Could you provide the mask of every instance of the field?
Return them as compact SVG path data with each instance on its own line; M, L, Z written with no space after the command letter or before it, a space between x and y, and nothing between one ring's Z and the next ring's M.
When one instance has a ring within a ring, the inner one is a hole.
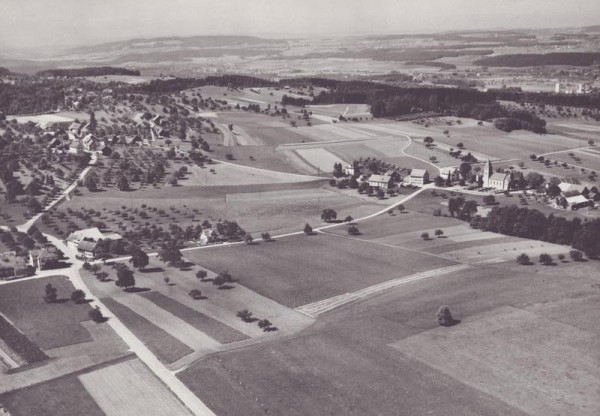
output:
M194 351L182 342L171 336L153 323L145 318L134 312L129 308L110 298L103 298L102 302L155 354L162 362L171 363Z
M483 266L444 277L405 286L330 314L305 331L280 342L233 351L198 363L180 374L180 378L219 415L239 414L258 415L266 409L273 414L303 415L308 414L401 414L520 415L531 414L546 416L548 411L526 412L521 409L523 395L509 396L514 389L506 389L473 369L485 370L487 363L502 369L500 377L520 376L518 383L533 381L543 382L536 395L547 400L547 406L554 403L584 411L583 413L566 411L560 414L593 414L599 410L592 390L598 383L598 315L594 308L584 307L600 299L600 293L591 283L599 284L598 278L589 273L598 265L585 263L561 265L557 268L524 268L515 265ZM532 356L515 337L522 333L535 352L542 350L553 354L566 348L560 359L517 362L505 359L496 364L492 359L507 357L502 351L504 345L512 352L524 351L523 361ZM515 323L514 329L506 328L502 312L505 305L524 311L521 316L547 316L552 322L543 318ZM435 318L436 309L443 304L449 305L455 317L463 322L450 328L438 328ZM557 388L580 374L584 377L565 389L564 395ZM413 358L431 353L432 364ZM480 318L487 327L479 333L474 325ZM570 334L576 335L579 342L563 341ZM404 342L411 347L410 354L400 347ZM446 356L458 366L444 365ZM588 395L574 394L578 386ZM481 362L470 360L470 356L483 357ZM531 327L529 323L542 323L542 328ZM535 371L530 377L525 368ZM565 360L572 365L566 371ZM560 402L562 397L574 400ZM468 339L458 339L468 333ZM497 335L493 328L502 329ZM517 344L508 344L513 338ZM508 338L500 340L504 333Z
M189 225L197 226L207 219L213 224L220 219L236 220L247 232L256 233L267 231L274 233L281 233L298 230L307 222L318 223L324 206L335 209L340 216L352 215L356 217L369 214L379 209L377 204L321 188L321 181L290 184L248 185L213 187L167 187L157 192L152 190L132 192L111 191L90 193L82 189L82 195L60 205L56 210L67 215L67 207L76 210L102 208L100 217L92 217L93 221L102 221L115 232L122 232L126 229L133 229L147 222L165 227L174 222L184 228ZM67 235L68 221L64 221L53 215L53 224L45 225L40 222L38 226L44 231L55 235L61 232ZM76 217L70 216L69 220L74 222L80 227L87 228L90 224ZM147 220L141 217L141 211L145 211L148 216ZM129 219L126 225L122 215L126 215Z
M448 331L444 328L438 328L407 338L391 345L401 352L446 374L462 383L499 399L529 414L537 415L560 414L595 415L598 410L596 394L600 386L600 367L598 363L597 336L593 333L522 309L506 306L473 316L463 322L452 331ZM569 357L567 364L564 357Z
M206 334L220 343L223 344L240 341L249 338L246 335L206 315L167 296L157 291L142 294L142 296L154 303L161 308L188 323L196 329Z
M227 269L233 274L241 277L244 285L257 292L285 305L295 307L366 287L370 285L428 269L452 265L452 261L389 246L379 245L339 236L323 235L315 235L283 239L271 244L262 244L252 247L232 247L226 250L196 251L186 253L186 258L211 270L216 271ZM273 258L286 258L287 262L274 262Z
M85 414L91 416L106 416L80 381L76 375L70 375L1 395L0 396L0 403L9 411L12 416L30 416L45 415L68 416Z
M91 308L86 304L74 304L69 298L74 289L70 282L64 276L57 276L14 283L0 286L0 311L21 331L43 350L90 341L93 340L88 332L80 323L89 320L88 312ZM50 282L58 290L58 303L46 303L43 299L45 285Z
M78 377L80 382L84 386L100 408L108 416L128 416L136 414L152 416L170 415L189 415L190 413L156 377L150 371L142 362L137 359L126 360L126 361L83 374Z

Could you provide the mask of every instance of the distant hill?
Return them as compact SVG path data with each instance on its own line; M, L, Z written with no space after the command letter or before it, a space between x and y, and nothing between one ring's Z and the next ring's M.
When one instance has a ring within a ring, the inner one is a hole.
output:
M473 63L481 66L502 67L517 67L540 66L558 65L581 66L589 66L600 63L600 53L592 52L565 52L563 53L531 54L511 54L501 55L480 59Z
M106 67L90 67L66 69L52 69L41 71L36 74L39 76L72 77L95 76L118 75L140 76L140 71L123 68L104 66Z
M0 76L3 75L7 75L11 74L11 71L9 69L2 67L0 67Z
M122 51L132 51L148 49L175 48L215 48L240 47L240 45L248 45L252 46L268 44L285 44L285 41L269 39L265 39L249 36L193 36L191 37L164 37L143 39L143 38L99 44L90 46L72 48L65 51L65 53L82 54Z

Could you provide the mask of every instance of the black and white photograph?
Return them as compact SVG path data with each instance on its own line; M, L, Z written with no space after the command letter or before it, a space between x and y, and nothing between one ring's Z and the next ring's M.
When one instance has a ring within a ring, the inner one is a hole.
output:
M0 416L599 416L600 412L600 4L599 0L0 0Z

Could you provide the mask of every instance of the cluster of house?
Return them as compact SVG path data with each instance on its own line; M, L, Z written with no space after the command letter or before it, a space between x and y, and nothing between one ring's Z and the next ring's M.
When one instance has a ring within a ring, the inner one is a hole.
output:
M92 259L96 258L97 252L96 250L99 240L109 240L114 241L119 240L123 237L116 233L108 233L100 231L97 227L86 229L78 230L71 233L67 238L67 246L72 250L77 252L82 259Z
M125 136L122 137L115 135L101 139L95 136L90 130L89 123L82 123L74 122L66 128L56 128L45 132L44 137L48 139L47 147L56 153L63 153L80 154L84 152L90 153L95 152L100 152L108 157L112 152L114 145L121 144L130 146L147 144L139 135Z
M391 169L382 174L371 174L370 176L360 175L358 179L359 182L366 182L371 187L386 190L393 188L398 184L421 186L427 184L430 180L428 171L423 169L412 169L402 178L400 171L396 169ZM349 165L345 167L344 172L351 177L360 172L356 172L356 167L353 165Z
M60 254L56 248L50 244L39 249L30 250L28 257L20 256L14 251L5 252L0 254L0 280L6 280L25 277L33 275L36 269L41 270L51 269L58 265L60 258Z
M552 204L553 208L558 208L574 210L587 207L593 207L596 202L600 202L600 193L597 187L588 188L587 186L577 183L565 182L561 182L558 186L560 190L560 194L553 199Z

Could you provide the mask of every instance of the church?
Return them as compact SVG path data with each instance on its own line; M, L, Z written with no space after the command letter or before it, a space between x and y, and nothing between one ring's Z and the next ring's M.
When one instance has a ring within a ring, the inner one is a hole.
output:
M492 166L491 162L487 160L484 166L483 173L483 188L491 188L503 192L509 190L510 180L511 182L511 177L510 173L503 173L494 172Z

